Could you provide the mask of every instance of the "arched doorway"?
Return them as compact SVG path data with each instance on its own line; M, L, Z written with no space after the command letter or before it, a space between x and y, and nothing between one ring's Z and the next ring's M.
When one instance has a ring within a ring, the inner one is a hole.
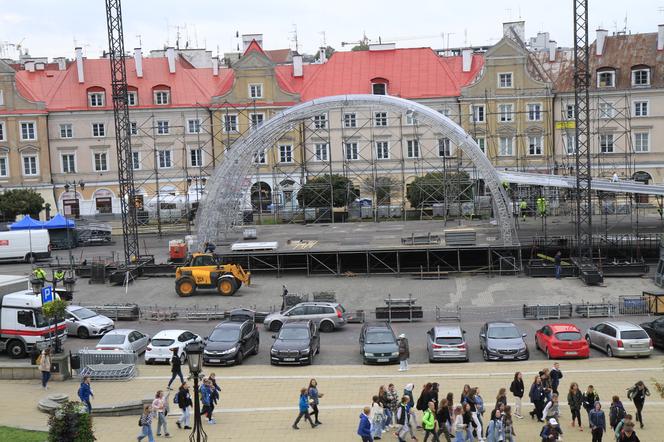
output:
M251 187L251 198L252 210L261 213L269 211L269 207L272 203L272 190L270 185L262 181L254 183Z

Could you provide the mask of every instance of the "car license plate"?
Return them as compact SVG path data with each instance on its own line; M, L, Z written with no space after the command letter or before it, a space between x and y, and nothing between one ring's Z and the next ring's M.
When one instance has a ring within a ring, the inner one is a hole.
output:
M166 362L169 360L165 358L156 358L155 361L162 362Z
M503 359L514 359L514 356L512 355L505 355L504 354Z
M378 358L377 361L377 362L381 363L379 362L387 362L390 360L387 358Z
M209 363L220 363L220 359L209 359Z
M294 362L295 360L295 358L284 358L284 361L287 362Z
M577 352L575 351L567 351L566 350L565 355L577 355Z

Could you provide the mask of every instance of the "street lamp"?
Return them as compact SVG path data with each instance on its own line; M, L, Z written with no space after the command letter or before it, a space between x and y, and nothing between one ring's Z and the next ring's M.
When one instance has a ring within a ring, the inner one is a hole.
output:
M192 343L187 345L185 349L190 372L190 377L193 377L194 383L194 423L192 432L189 438L189 442L207 442L207 435L202 426L201 419L199 393L198 381L202 370L202 358L204 347L201 343Z

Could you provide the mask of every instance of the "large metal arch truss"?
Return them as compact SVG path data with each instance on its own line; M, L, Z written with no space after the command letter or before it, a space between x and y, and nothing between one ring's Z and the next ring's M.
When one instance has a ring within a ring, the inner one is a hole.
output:
M511 203L498 174L489 160L476 143L460 126L444 115L422 104L392 96L362 95L340 95L320 98L291 107L275 115L259 127L246 133L239 139L234 142L232 148L226 151L223 159L210 177L196 217L197 239L199 246L208 241L216 242L229 236L233 228L241 223L241 207L245 194L251 187L251 171L255 157L277 142L286 133L292 130L299 121L342 107L365 108L378 109L415 118L420 125L428 125L447 138L472 162L492 196L494 214L500 230L501 240L504 245L516 245L518 240L512 215Z

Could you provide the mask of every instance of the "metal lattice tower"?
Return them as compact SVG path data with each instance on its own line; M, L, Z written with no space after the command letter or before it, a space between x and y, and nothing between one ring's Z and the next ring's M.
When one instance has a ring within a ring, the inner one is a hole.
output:
M111 82L114 111L116 147L117 152L119 196L121 207L124 250L125 264L128 265L140 257L137 224L137 220L131 151L131 130L129 116L126 72L121 5L121 0L106 0L106 10L109 50L109 59L111 70Z
M574 12L574 70L575 114L575 136L576 150L575 155L576 177L576 237L578 248L578 257L582 260L591 260L593 252L592 237L592 202L591 181L590 110L589 88L590 84L588 34L588 0L573 0Z

